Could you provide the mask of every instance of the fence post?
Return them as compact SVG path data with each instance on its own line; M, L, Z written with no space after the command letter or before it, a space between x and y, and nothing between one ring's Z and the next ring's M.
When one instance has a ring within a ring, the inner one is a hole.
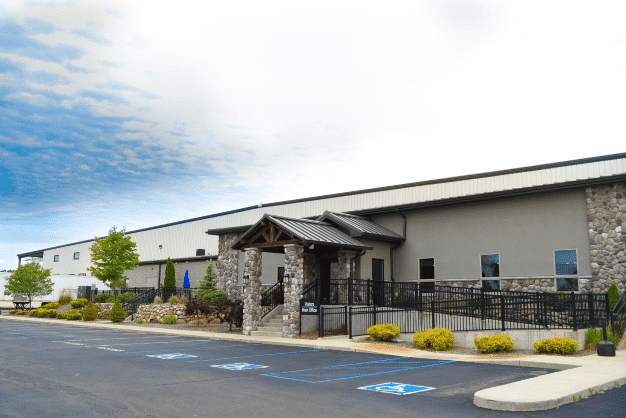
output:
M594 309L594 302L593 293L588 293L587 296L588 303L589 319L589 327L591 327L595 326Z
M366 303L368 307L370 304L370 294L371 290L370 286L371 280L367 280L366 291L367 294L366 299Z
M377 323L377 309L376 305L373 305L373 325L376 325Z
M320 313L318 327L318 336L319 338L323 338L324 336L324 307L322 306L320 306Z
M349 306L348 309L349 310L348 315L348 325L349 339L352 339L352 306Z
M299 335L301 335L302 321L302 304L300 304L299 309L299 322Z
M481 321L484 321L485 319L485 305L484 292L484 288L481 287L480 303L481 309Z
M436 327L435 318L435 300L432 300L431 303L431 310L432 324L432 328L434 328Z
M350 277L348 279L348 305L352 305L353 303L353 279L354 278Z
M501 314L502 327L502 331L505 331L505 305L504 296L501 292L500 296Z
M575 295L574 291L571 291L570 297L571 297L572 308L573 322L573 331L577 331L577 315L576 304Z
M544 321L544 325L546 329L549 329L548 320L548 299L549 295L545 291L543 294L543 311Z

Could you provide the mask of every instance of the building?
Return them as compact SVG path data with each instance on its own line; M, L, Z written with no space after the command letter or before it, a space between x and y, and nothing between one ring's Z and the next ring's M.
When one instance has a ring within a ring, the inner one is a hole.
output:
M255 206L130 232L140 255L140 266L128 274L130 286L159 286L162 281L165 260L170 256L177 264L177 281L181 283L185 270L189 270L193 287L202 276L207 263L213 259L217 265L219 286L233 296L242 297L241 284L246 283L244 300L254 313L245 324L253 329L260 318L255 303L263 285L271 285L285 276L288 311L294 312L303 287L315 280L350 277L378 281L412 281L468 287L480 287L537 292L564 290L588 293L605 292L611 282L616 282L621 294L626 283L626 234L622 235L622 222L626 221L626 153L578 160L315 197ZM85 274L89 263L89 240L21 254L17 258L42 257L44 268L51 268L52 274ZM295 320L285 326L293 331Z

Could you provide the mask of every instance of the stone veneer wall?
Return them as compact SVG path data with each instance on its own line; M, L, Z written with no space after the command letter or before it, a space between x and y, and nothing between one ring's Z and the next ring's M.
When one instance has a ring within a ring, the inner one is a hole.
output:
M313 254L305 253L303 256L303 263L304 261L303 270L303 288L310 284L314 282L316 278L316 256Z
M249 275L248 283L244 288L243 335L251 335L251 331L256 331L261 320L262 311L261 304L261 282L260 278L262 273L262 250L255 248L249 248L245 250L245 262L244 275Z
M545 278L523 278L505 279L501 279L501 290L516 292L528 292L532 293L545 292L551 292L556 291L556 282L554 277L547 277Z
M591 281L584 286L583 292L606 293L611 282L615 282L621 295L624 291L626 284L626 233L623 233L623 223L626 223L626 183L617 183L587 188L587 212L592 276Z
M238 240L238 234L233 233L231 234L220 234L218 240L218 258L216 263L217 271L216 289L225 291L232 298L240 300L241 296L237 286L238 282L238 255L239 251L232 249L233 244Z
M298 334L300 321L299 312L299 307L303 289L304 267L304 247L299 245L285 245L285 273L289 273L289 282L285 284L284 291L284 304L283 337L292 338Z

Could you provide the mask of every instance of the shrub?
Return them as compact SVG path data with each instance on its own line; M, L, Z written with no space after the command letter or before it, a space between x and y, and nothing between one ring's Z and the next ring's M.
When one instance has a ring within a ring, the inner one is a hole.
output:
M195 297L208 301L207 294L216 290L215 287L216 274L213 270L213 262L208 262L205 275L200 282L194 294Z
M209 314L214 311L214 307L210 305L205 301L201 299L191 299L186 305L185 314L188 316L197 315L198 313L203 314Z
M158 305L162 304L163 302L161 297L160 296L156 296L153 301L153 304Z
M393 324L378 324L368 328L367 333L368 335L376 340L381 341L390 341L396 338L400 335L400 331L399 327Z
M215 306L214 312L220 321L220 323L227 322L230 324L229 330L232 331L233 324L236 328L240 328L243 324L243 308L244 304L242 300L234 300L228 299Z
M503 351L508 353L514 349L514 345L509 335L495 335L493 336L475 338L474 342L477 348L483 353L490 353Z
M92 321L96 319L97 319L98 314L92 302L89 302L87 306L84 308L82 318L86 321Z
M104 294L99 294L92 297L94 303L106 303L106 301L109 296L110 295Z
M25 311L20 311L16 312L16 315L25 315L29 312Z
M228 299L228 295L226 292L217 290L211 290L204 293L202 299L204 300L210 305L216 306L225 301Z
M134 299L138 296L136 293L132 292L125 292L121 294L120 294L118 298L122 304L129 302Z
M434 328L421 332L415 332L413 340L415 347L422 349L431 348L438 351L448 350L453 347L454 339L452 332L448 329L440 328Z
M143 319L137 319L135 322L138 324L142 324L144 323Z
M85 298L81 298L73 300L70 303L71 307L76 309L81 308L83 308L88 302L89 301Z
M592 327L587 330L585 337L585 348L592 348L596 347L599 342L603 341L603 334L602 329ZM620 336L613 332L612 328L609 326L607 326L607 339L615 345L619 344Z
M15 310L11 310L10 309L9 314L16 314L18 311L18 309L13 309Z
M608 292L609 308L613 309L619 300L619 296L618 289L615 283L613 281L608 288Z
M56 319L65 319L65 314L63 313L59 313L56 315Z
M165 317L164 317L162 321L163 324L176 324L177 322L177 317L174 315L169 315Z
M80 310L69 310L63 314L63 318L67 320L75 320L82 319L82 311ZM57 317L58 319L58 314Z
M52 302L54 303L49 303L41 306L40 308L49 309L53 309L55 310L59 308L60 306L60 304L56 302Z
M176 305L180 303L180 299L175 295L172 295L169 299L169 304L174 305Z
M119 302L115 302L109 313L109 317L112 322L123 322L126 317L126 315L122 307L120 302L118 301Z
M175 267L173 261L168 257L166 264L165 272L164 277L164 288L175 288L176 286L175 271Z
M576 341L570 338L562 337L555 337L557 338L546 339L539 341L535 342L533 346L534 351L538 353L555 354L574 354L577 352L578 344Z
M106 299L105 300L106 303L115 303L120 301L121 300L117 297L113 295L107 295Z
M59 298L58 302L60 306L69 304L70 303L72 299L70 295L61 295Z
M188 303L188 300L185 296L181 296L179 299L179 300L178 304L185 305Z
M56 309L46 309L45 307L41 307L30 311L29 316L35 317L38 318L49 318L56 314Z

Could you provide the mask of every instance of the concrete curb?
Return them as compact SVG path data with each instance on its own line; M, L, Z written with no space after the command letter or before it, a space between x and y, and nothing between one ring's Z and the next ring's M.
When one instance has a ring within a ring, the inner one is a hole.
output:
M14 316L0 316L0 320L43 323L50 325L69 325L86 328L112 329L130 332L180 336L219 340L255 343L294 347L302 347L385 355L492 364L560 370L557 372L479 391L474 394L474 404L487 409L507 411L533 411L551 409L626 383L626 352L618 349L616 357L600 357L596 356L574 357L539 355L508 359L478 358L473 355L451 354L409 349L401 352L389 350L369 349L345 338L332 338L317 340L297 340L279 337L250 336L199 331L156 328L142 328L130 325L76 321L64 321Z

